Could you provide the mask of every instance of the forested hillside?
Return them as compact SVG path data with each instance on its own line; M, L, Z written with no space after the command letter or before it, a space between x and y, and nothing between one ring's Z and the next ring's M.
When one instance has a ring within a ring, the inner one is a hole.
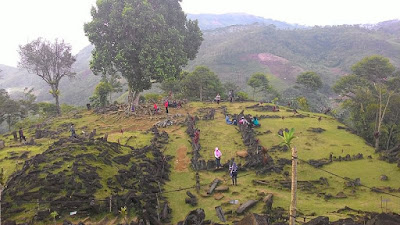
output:
M248 25L256 23L260 24L269 25L271 24L275 26L280 29L286 29L305 28L305 26L294 24L290 24L285 22L274 20L242 13L230 13L226 14L188 14L188 18L194 20L199 20L199 27L203 30L212 30L229 26L236 25Z
M302 71L313 70L320 74L326 83L331 84L340 76L349 72L351 65L368 55L377 54L390 58L395 66L400 66L400 41L390 34L374 30L367 29L356 26L315 27L310 29L284 30L277 29L272 26L254 25L247 26L234 26L213 31L204 32L204 41L197 58L188 68L192 69L195 65L206 65L218 73L221 79L234 81L240 85L244 86L246 80L252 73L260 71L268 71L278 79L271 81L276 84L291 84Z
M341 26L316 27L305 29L279 29L275 26L258 24L248 25L232 26L204 32L204 40L196 59L190 62L186 69L192 71L196 65L205 65L212 69L220 78L223 82L232 81L245 90L249 91L246 81L254 72L267 72L272 85L281 92L294 83L296 76L305 71L311 70L316 72L322 77L326 90L342 75L349 73L351 66L366 56L377 54L388 57L396 67L400 67L400 40L398 34L400 27L400 21L387 21L370 27L345 25ZM69 104L82 105L86 104L100 78L93 75L89 68L89 63L92 47L88 46L78 53L76 62L74 66L77 77L71 80L62 80L60 89L61 91L60 102ZM0 65L3 77L0 81L0 87L11 91L11 95L17 91L22 91L24 87L34 87L39 101L52 101L47 85L34 75L30 75L17 69ZM201 25L203 17L199 17Z

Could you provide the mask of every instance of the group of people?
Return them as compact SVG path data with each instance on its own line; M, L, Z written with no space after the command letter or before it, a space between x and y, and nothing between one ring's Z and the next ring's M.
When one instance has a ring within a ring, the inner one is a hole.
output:
M232 179L232 185L237 185L237 181L238 167L235 161L234 162L234 158L232 158L231 163L229 167L229 172ZM222 167L221 165L221 160L222 154L218 147L216 147L214 153L214 154L216 161L216 169L220 169L218 168Z
M247 125L253 127L260 127L261 125L257 117L250 117L250 121L249 121L244 117L240 117L242 118L238 121L237 122L236 118L232 118L232 121L229 117L227 114L225 118L226 124L231 125L237 125L239 124L244 125L242 124Z
M232 102L233 102L234 98L234 94L233 90L230 90L228 94L229 101ZM214 100L218 103L216 104L219 104L221 100L221 95L218 93L215 98Z
M177 101L175 100L171 102L173 103L170 103L168 99L163 102L165 103L163 103L166 110L167 115L169 112L168 108L170 107L175 108L180 108L182 107L182 103L181 101ZM159 110L157 103L154 103L153 108L155 114L159 113L160 112L160 108Z

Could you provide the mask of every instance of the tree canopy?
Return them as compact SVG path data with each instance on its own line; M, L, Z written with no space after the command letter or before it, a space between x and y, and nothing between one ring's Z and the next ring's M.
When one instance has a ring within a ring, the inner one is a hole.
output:
M317 90L321 88L322 86L322 81L320 76L314 72L310 71L306 72L304 72L297 76L296 83L303 86L305 88L310 91L313 90Z
M19 47L19 54L20 56L19 67L25 69L29 72L35 74L44 80L51 88L50 92L55 99L58 114L61 114L59 99L60 92L59 87L60 80L65 77L73 77L76 75L72 70L72 65L77 59L71 54L71 46L62 40L60 41L56 39L53 43L47 40L39 38L25 45Z
M184 90L185 95L192 98L198 98L201 102L205 99L213 99L218 93L223 95L224 91L222 84L219 79L217 75L207 67L203 66L197 66L194 71L188 74L183 78L182 83Z
M119 72L128 82L131 100L135 99L138 93L151 88L152 82L160 82L167 78L179 76L182 66L186 65L189 59L194 59L202 41L202 34L196 21L187 20L185 15L181 8L179 0L110 0L106 1L97 1L97 7L93 7L91 12L92 21L84 25L84 30L90 41L95 47L92 54L91 68L95 74L101 73L103 74Z
M379 82L384 80L394 75L395 69L395 67L390 63L389 59L382 56L377 55L373 55L373 56L366 57L351 67L352 72L356 75L372 82Z
M366 57L352 66L352 75L345 76L338 80L333 89L336 93L342 95L345 108L349 110L351 114L352 125L360 135L370 142L374 141L376 151L380 151L383 145L387 148L393 147L394 139L400 140L400 123L398 110L393 110L400 108L400 78L395 75L395 68L388 59L381 56L373 55L375 56Z
M255 95L255 94L261 91L267 91L269 88L269 83L268 79L266 75L262 73L254 73L249 79L247 83L253 90L253 100Z

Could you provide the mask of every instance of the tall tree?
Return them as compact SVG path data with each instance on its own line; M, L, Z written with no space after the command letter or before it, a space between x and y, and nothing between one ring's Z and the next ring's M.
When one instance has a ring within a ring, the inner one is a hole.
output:
M217 75L207 67L203 66L197 66L193 72L186 75L183 81L182 81L185 93L187 97L198 98L201 102L204 99L209 99L215 97L218 93L223 94L223 87Z
M392 99L400 94L397 85L397 79L393 78L395 74L395 69L388 59L381 56L374 55L363 59L359 62L353 65L351 69L354 75L345 76L340 79L333 88L335 92L345 97L345 106L351 111L353 123L358 131L368 140L374 139L375 150L380 151L382 132L382 127L386 126L385 122L387 117L391 118L395 116L391 110L393 102Z
M101 81L96 87L94 93L94 94L91 98L90 96L90 101L92 102L94 106L98 106L103 107L107 105L109 103L108 98L109 95L112 91L112 87L110 83L105 81Z
M303 87L309 91L315 91L321 88L322 86L322 81L320 76L314 72L310 71L306 72L304 72L297 76L296 83L303 86Z
M19 67L26 69L31 73L33 73L42 78L51 88L50 92L55 99L58 115L62 114L61 113L59 99L60 94L59 85L62 78L67 77L73 78L75 74L72 70L72 64L77 60L71 53L71 46L62 40L60 42L57 38L52 44L50 41L40 38L39 38L25 45L19 47L19 54L20 56Z
M22 116L21 107L18 101L16 101L10 98L8 94L4 89L0 89L0 124L5 121L6 121L9 131L13 127Z
M128 101L130 107L141 91L150 89L153 82L160 82L167 78L179 76L182 66L186 65L189 59L194 59L202 40L202 34L196 21L187 20L185 15L180 6L180 0L109 0L107 1L97 1L97 7L92 7L92 21L84 25L84 30L90 41L95 47L91 64L92 71L96 74L100 73L105 74L119 72L128 81L129 93Z
M268 79L266 75L262 73L254 73L249 79L247 83L253 90L253 99L254 101L255 94L261 91L267 91L269 87L269 83Z

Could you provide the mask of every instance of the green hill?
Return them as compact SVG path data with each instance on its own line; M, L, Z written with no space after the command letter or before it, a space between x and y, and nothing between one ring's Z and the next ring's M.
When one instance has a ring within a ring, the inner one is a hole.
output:
M204 65L210 67L220 78L224 82L230 81L239 85L242 89L249 91L246 82L250 75L256 72L265 72L270 73L269 77L273 86L278 90L282 91L293 84L297 75L302 72L311 70L319 73L322 77L327 89L341 76L349 72L350 66L367 56L378 54L389 58L396 67L400 67L400 41L398 33L400 26L399 21L388 21L375 25L365 26L351 25L316 27L301 29L277 29L281 26L267 25L263 23L244 25L237 25L204 31L204 40L196 59L190 62L185 70L193 70L196 65ZM71 80L66 79L61 81L60 89L61 93L60 100L63 103L78 105L85 105L92 94L95 87L101 78L93 75L89 68L92 46L88 46L80 51L77 56L77 62L73 65L78 77ZM52 101L48 86L36 76L14 68L0 65L2 72L3 79L0 79L0 88L5 88L15 95L26 87L34 87L38 96L38 101ZM229 23L221 23L221 26L246 22L242 18L254 18L247 15L234 15L218 16L218 20L226 19ZM208 15L195 15L203 23L208 23L214 19Z
M246 80L253 72L269 72L276 78L271 81L279 89L283 89L294 82L297 75L304 71L312 70L320 74L326 84L331 85L338 77L348 73L351 66L366 56L377 54L390 58L393 64L399 68L400 62L400 41L393 35L377 30L348 25L327 27L315 27L307 29L285 30L277 29L272 26L255 25L233 26L204 32L204 41L196 58L187 69L192 69L197 65L207 65L218 74L223 81L232 81L245 88Z
M182 109L170 109L170 115L145 115L146 106L135 116L127 117L122 111L98 115L90 111L79 111L24 129L28 140L41 130L41 138L35 140L35 145L24 145L14 141L11 134L5 134L1 139L6 140L6 148L0 150L0 162L8 182L3 194L2 206L6 209L4 216L6 220L15 220L19 223L30 222L35 218L35 223L48 223L50 219L49 212L56 211L61 215L59 220L82 221L86 218L85 223L101 222L105 224L115 224L123 220L117 210L126 205L129 211L129 220L138 217L152 219L157 218L159 209L161 218L174 224L184 219L188 212L197 208L204 208L207 219L218 222L214 207L221 206L229 223L239 220L244 216L236 212L239 204L233 204L235 199L241 204L250 199L258 201L249 211L259 213L268 211L267 205L260 200L268 193L273 194L272 213L286 217L290 201L290 152L279 146L281 140L277 134L280 129L295 128L294 146L298 149L299 160L298 169L298 212L308 220L320 215L328 216L333 220L346 217L357 212L342 210L346 206L359 211L381 212L381 199L387 203L388 210L399 213L398 204L400 170L396 165L379 160L379 155L359 137L344 129L343 125L327 115L302 112L295 114L290 110L282 107L279 112L273 112L268 105L254 106L253 102L216 105L208 103L190 103ZM186 132L191 118L186 118L187 114L198 117L195 127L201 130L199 142L201 146L199 162L203 160L207 164L200 167L200 192L196 192L196 172L192 169L193 157L191 139ZM250 114L260 118L261 127L249 130L226 124L224 114L237 115L244 109L244 115ZM227 167L232 156L239 164L238 186L232 186ZM214 160L213 151L215 147L221 148L224 170L214 170L213 165ZM225 191L208 194L209 186L216 177L220 180L219 188ZM197 206L185 205L188 190L197 198ZM68 125L75 123L79 139L69 138ZM158 133L152 125L170 119L172 126L161 127ZM202 120L211 109L216 109L214 120ZM95 140L89 140L89 133L96 128ZM112 212L109 213L109 197L112 196ZM109 142L100 139L107 133ZM249 155L245 158L239 157L244 151ZM78 215L69 215L76 211Z

